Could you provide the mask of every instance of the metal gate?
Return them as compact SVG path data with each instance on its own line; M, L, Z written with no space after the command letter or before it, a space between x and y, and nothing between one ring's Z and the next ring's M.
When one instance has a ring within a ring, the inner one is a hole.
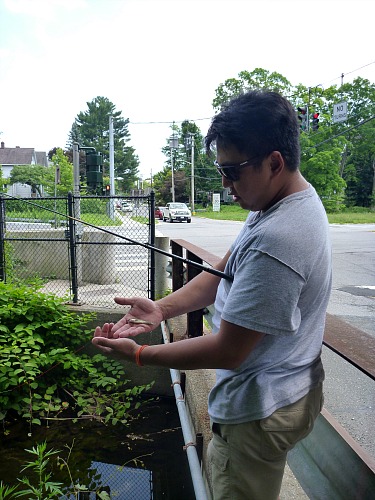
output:
M143 296L154 299L155 281L154 251L146 247L155 245L154 192L148 196L134 197L85 196L75 197L70 194L65 198L14 198L4 194L0 198L0 278L5 282L30 282L41 286L41 291L54 294L74 304L84 304L103 307L117 307L113 300L113 296Z

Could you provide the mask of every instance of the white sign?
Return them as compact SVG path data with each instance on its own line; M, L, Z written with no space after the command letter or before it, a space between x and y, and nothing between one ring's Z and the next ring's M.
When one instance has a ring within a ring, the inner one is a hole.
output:
M220 212L220 194L218 193L213 193L212 203L213 205L213 211L216 212Z
M334 123L346 121L347 119L347 102L340 102L342 103L334 104L333 115L333 121Z

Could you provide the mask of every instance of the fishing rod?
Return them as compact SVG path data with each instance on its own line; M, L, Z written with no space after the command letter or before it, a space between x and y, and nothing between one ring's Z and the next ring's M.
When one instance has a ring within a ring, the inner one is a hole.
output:
M67 217L68 219L99 230L124 240L135 245L138 245L166 256L171 257L184 263L192 266L198 269L209 273L230 281L233 281L233 277L223 272L211 267L193 261L178 255L168 252L148 243L143 243L125 236L116 233L107 229L95 225L77 218L40 205L36 203L22 199L26 203L33 206L47 211L63 217ZM13 196L5 193L2 194L14 200L19 200L19 198ZM69 195L73 198L70 192Z

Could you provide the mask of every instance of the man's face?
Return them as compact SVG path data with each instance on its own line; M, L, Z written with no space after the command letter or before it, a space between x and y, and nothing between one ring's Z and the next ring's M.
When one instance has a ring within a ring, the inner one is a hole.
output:
M217 148L217 163L222 167L236 165L223 171L237 180L232 180L222 175L222 186L229 189L234 201L238 203L242 208L253 211L266 210L272 204L271 201L275 195L272 171L270 167L270 155L263 160L260 167L254 165L243 153L239 153L237 149L233 147L226 147L225 149ZM242 166L237 165L247 162ZM230 175L233 171L236 175Z

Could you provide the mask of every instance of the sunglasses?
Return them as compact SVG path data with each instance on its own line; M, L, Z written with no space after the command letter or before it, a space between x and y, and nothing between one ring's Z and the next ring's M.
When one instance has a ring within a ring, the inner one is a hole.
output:
M253 158L237 164L227 165L226 166L220 165L215 159L214 163L220 175L231 181L238 181L240 177L240 169L247 166L254 165L254 158Z

